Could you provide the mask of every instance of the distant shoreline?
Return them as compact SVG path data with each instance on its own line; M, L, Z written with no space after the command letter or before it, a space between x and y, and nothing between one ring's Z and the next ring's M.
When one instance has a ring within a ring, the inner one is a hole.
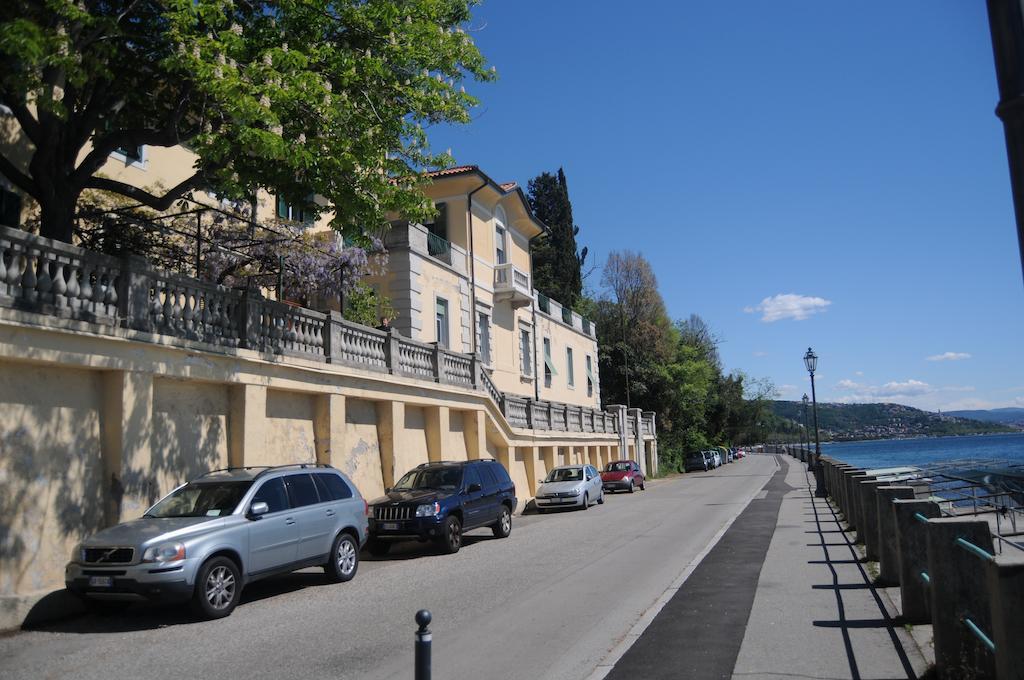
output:
M846 439L822 441L820 445L842 444L866 442L904 441L934 439L957 439L973 437L1012 436L1024 434L1024 430L1018 430L1009 432L1005 431L956 434L930 435L919 435L899 437L880 437L876 438L868 437L852 439Z

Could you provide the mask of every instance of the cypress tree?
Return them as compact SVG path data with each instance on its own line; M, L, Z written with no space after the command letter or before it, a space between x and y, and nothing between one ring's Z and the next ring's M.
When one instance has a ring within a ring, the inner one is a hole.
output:
M587 248L577 251L576 237L580 230L574 223L564 170L560 167L556 175L544 172L528 182L528 199L534 213L549 229L549 233L534 243L533 260L534 287L543 294L569 307L574 307L582 296L582 268L587 255Z

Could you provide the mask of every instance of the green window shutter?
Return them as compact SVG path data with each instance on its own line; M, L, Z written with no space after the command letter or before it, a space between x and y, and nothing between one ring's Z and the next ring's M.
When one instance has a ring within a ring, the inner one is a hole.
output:
M592 362L590 357L588 355L587 359L585 369L586 367L586 374L588 379L592 382L596 382L592 370Z
M285 199L281 195L277 195L277 207L276 209L277 217L281 219L289 219L289 207Z

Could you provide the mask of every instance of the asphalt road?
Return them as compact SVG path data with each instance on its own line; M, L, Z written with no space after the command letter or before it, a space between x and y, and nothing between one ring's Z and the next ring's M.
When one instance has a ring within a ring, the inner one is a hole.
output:
M349 584L329 585L317 569L253 584L232 616L221 621L195 622L185 609L134 607L118 617L83 616L47 628L0 637L0 678L248 678L412 678L413 614L423 607L433 612L433 677L448 680L522 678L580 679L589 677L600 664L611 664L631 630L672 588L728 522L732 521L778 469L773 457L752 456L717 470L651 482L644 493L608 495L605 504L587 510L515 517L511 537L495 540L486 529L469 533L459 554L442 556L428 546L413 545L377 561L364 554L357 577Z

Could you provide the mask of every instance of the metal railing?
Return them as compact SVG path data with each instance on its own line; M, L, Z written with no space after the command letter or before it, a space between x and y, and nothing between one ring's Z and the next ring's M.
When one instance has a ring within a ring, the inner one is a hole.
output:
M429 231L427 233L427 249L430 256L443 262L450 265L452 261L451 256L451 243L447 240Z

